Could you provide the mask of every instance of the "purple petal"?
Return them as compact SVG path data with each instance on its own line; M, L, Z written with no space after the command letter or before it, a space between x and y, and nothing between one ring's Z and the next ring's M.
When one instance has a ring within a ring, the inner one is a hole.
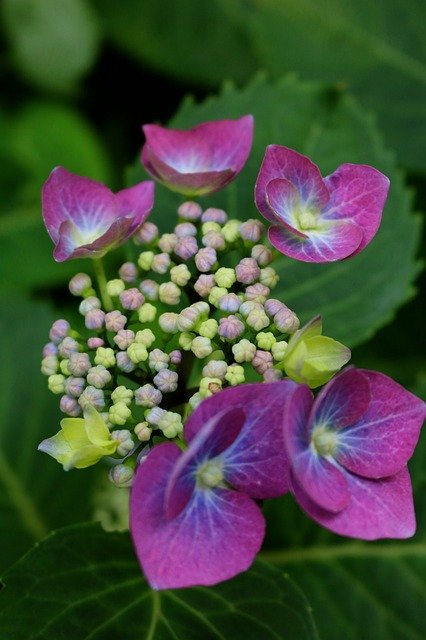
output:
M98 258L103 256L109 249L120 244L130 237L134 231L132 218L117 218L111 225L108 230L91 243L80 245L76 236L75 226L69 221L63 222L60 227L59 232L59 238L53 254L56 261L60 262L69 259L82 258L86 257L93 258Z
M146 139L142 152L141 160L147 171L155 177L178 191L202 194L210 193L219 189L232 180L245 164L252 145L253 133L253 117L248 115L236 120L221 120L203 123L189 130L174 130L152 125L145 125L143 129Z
M368 377L362 370L349 367L331 380L319 393L312 409L310 421L310 431L317 423L327 423L332 429L341 429L353 424L365 414L368 408L371 398L370 385Z
M302 238L307 238L306 234L301 232L296 228L298 224L297 213L300 209L300 198L299 193L295 187L287 180L283 179L273 179L266 186L266 200L275 218L274 222L279 224L287 229L292 233Z
M197 433L210 418L226 408L232 407L243 411L245 415L245 422L239 433L223 452L225 480L232 486L257 499L276 497L289 490L289 465L284 446L282 426L283 413L288 402L298 385L289 379L274 383L247 384L226 389L204 400L190 417L185 428L185 438L190 443Z
M360 373L368 379L371 391L371 403L358 421L339 432L339 446L335 456L339 463L354 473L371 478L377 478L392 475L404 467L411 456L417 443L421 426L426 416L426 404L385 375L374 371L360 370ZM354 396L358 393L354 388Z
M414 534L416 526L410 477L407 469L404 468L395 475L377 480L372 480L355 476L348 472L345 474L347 479L351 496L351 500L342 511L335 513L322 509L310 500L297 481L293 478L293 491L297 501L305 512L313 519L326 528L341 535L369 540L374 540L380 538L408 538Z
M118 208L113 193L106 187L100 183L74 174L61 167L56 167L52 172L43 186L42 193L42 201L43 217L48 233L56 244L59 238L60 227L63 222L70 221L83 236L96 238L96 234L100 235L106 231L118 215Z
M287 180L296 188L299 193L302 204L306 207L312 207L319 209L325 206L329 199L329 193L318 168L310 159L289 148L277 145L269 145L267 149L258 175L255 187L255 199L256 205L261 214L272 222L276 222L271 212L266 197L266 189L269 182L278 178Z
M228 579L245 570L250 566L263 541L265 524L259 507L245 495L224 489L194 491L185 509L175 519L167 519L164 510L164 495L166 484L180 455L180 450L176 445L167 443L155 447L138 469L131 492L131 532L139 561L152 588L157 589L177 588L199 585L212 585Z
M117 192L115 196L118 203L119 213L120 217L129 217L133 219L132 227L134 231L145 221L152 209L154 204L154 195L155 183L152 181L144 181L133 186Z
M330 201L323 210L321 216L327 219L333 219L350 218L363 230L363 238L361 243L354 253L361 251L372 239L378 230L389 187L389 179L380 172L372 167L365 165L343 164L332 174L324 179L331 195Z
M271 243L276 249L285 255L301 261L319 263L341 260L355 253L363 237L361 229L353 222L349 220L338 220L322 223L318 229L305 231L307 237L303 238L282 226L273 226L269 228L268 236Z

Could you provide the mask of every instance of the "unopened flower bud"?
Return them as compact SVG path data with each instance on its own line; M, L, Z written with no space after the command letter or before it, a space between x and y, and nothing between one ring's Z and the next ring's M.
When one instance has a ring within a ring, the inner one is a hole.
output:
M179 336L179 346L185 351L189 351L191 348L192 342L195 337L196 337L194 333L188 332L182 332Z
M65 389L64 382L65 384L65 379L64 375L60 374L54 374L49 376L48 381L48 387L51 392L55 394L60 394L64 393Z
M269 248L261 244L253 246L251 253L251 257L255 259L260 267L266 266L272 261L273 257L272 253Z
M219 321L219 327L218 332L221 337L228 340L233 341L244 333L245 327L242 321L234 315L231 315L226 318L221 318Z
M228 243L232 243L236 241L239 237L239 229L241 222L235 219L231 219L222 227L221 232L223 236Z
M127 310L136 310L144 303L145 299L144 295L136 287L132 287L122 292L119 297L122 307Z
M58 344L67 336L70 329L70 325L68 321L60 319L54 322L51 327L49 334L50 339L54 344Z
M79 351L80 347L79 343L74 339L68 336L66 336L58 346L58 354L64 358L69 358L71 354Z
M201 220L203 223L210 222L215 222L219 224L225 224L228 218L227 214L224 210L212 207L207 209L202 213Z
M68 367L69 361L69 359L64 359L60 361L59 366L60 370L63 375L67 376L71 375L71 373Z
M115 363L115 357L114 352L112 348L99 347L96 351L96 355L95 356L94 361L96 365L102 365L106 368L114 367Z
M247 286L245 292L245 297L247 301L253 301L257 302L261 304L265 303L266 299L270 292L269 288L264 285L260 283L258 283L251 285Z
M131 434L129 430L125 429L115 430L111 432L111 439L116 441L119 443L116 452L118 455L123 457L127 455L131 452L134 447L134 442Z
M211 318L204 321L198 326L197 331L199 335L206 338L213 339L217 335L218 331L218 323L216 319Z
M207 377L203 377L200 382L199 392L204 398L209 397L214 394L219 392L222 388L222 380L218 378Z
M202 237L202 243L205 247L209 247L218 250L223 250L225 247L225 240L219 232L211 230Z
M113 340L118 347L122 350L127 349L134 340L135 334L133 330L120 329L114 337Z
M228 293L228 290L222 287L214 286L211 290L208 299L210 304L211 304L216 307L218 307L219 300Z
M87 382L91 385L97 388L102 389L111 382L112 378L111 373L102 365L96 365L98 366L90 368L87 374Z
M109 419L112 424L120 425L124 425L131 416L131 412L128 406L123 402L118 402L114 404L109 408Z
M121 386L116 387L111 394L111 399L113 403L124 402L128 406L130 405L133 399L133 391L127 388L123 385L119 385Z
M172 253L177 243L178 239L177 235L174 233L164 233L160 238L158 242L158 246L161 251L168 254Z
M258 242L262 235L264 230L264 226L259 220L253 219L249 219L240 225L239 232L242 239L246 241L253 242Z
M149 323L154 321L156 316L157 310L155 306L149 303L145 302L138 310L138 318L141 323Z
M134 393L136 405L150 408L154 407L160 404L162 400L162 394L160 390L156 389L153 385L149 384L145 384L145 385L136 389Z
M128 355L126 351L119 351L116 356L116 363L118 368L126 373L129 373L135 370L136 366L132 361Z
M282 372L276 369L272 368L268 368L263 374L263 379L265 383L279 381L283 376Z
M165 304L174 305L178 304L180 300L181 290L174 282L164 282L159 287L159 300Z
M91 278L88 274L82 273L78 273L72 277L69 283L69 290L73 296L83 296L87 291L91 290L92 284Z
M145 417L149 424L151 424L155 426L157 426L162 417L167 413L167 411L156 406L146 413Z
M163 369L167 368L170 360L169 355L157 348L149 353L149 366L151 370L158 372Z
M57 345L52 342L48 342L43 348L42 354L43 358L50 356L56 356L58 352L58 348Z
M178 350L172 350L169 355L171 364L176 365L180 364L182 360L182 353Z
M75 417L79 416L81 413L81 408L76 399L67 395L63 395L60 400L60 410L70 416Z
M264 308L267 314L272 317L284 308L285 308L285 306L281 301L272 298L267 300L264 304Z
M235 359L237 363L250 362L253 358L256 352L256 346L246 339L242 339L236 344L232 346L232 350Z
M268 326L269 326L270 322L269 318L263 310L255 309L249 313L246 319L247 325L256 331L260 331Z
M119 269L119 273L121 280L127 283L133 283L137 278L138 273L137 266L132 262L125 262Z
M191 350L197 358L201 359L206 357L212 353L213 349L211 344L211 340L206 337L198 336L193 339L191 346Z
M93 330L97 330L101 329L104 325L105 317L105 312L100 309L94 309L87 312L85 316L85 325L87 329Z
M191 307L195 308L198 312L200 314L200 318L207 318L209 315L210 311L210 307L208 303L204 301L196 301L198 302L192 304Z
M186 308L181 311L178 317L177 324L179 331L189 331L194 328L200 316L200 313L195 306L191 306Z
M236 281L236 277L235 270L231 268L221 267L216 272L214 275L215 283L216 281L217 286L222 287L229 289Z
M109 472L109 480L116 486L120 488L126 488L131 486L133 481L134 473L133 469L127 465L123 464L118 464L111 468Z
M178 215L182 218L186 220L197 220L201 217L202 213L202 207L197 203L192 201L188 201L181 204L178 209Z
M150 440L152 433L152 429L149 427L147 422L140 422L135 426L134 431L135 434L139 441L143 442L147 442Z
M170 266L170 261L171 263L170 257L168 253L161 253L154 255L151 265L151 269L156 273L165 275L168 271Z
M298 330L300 322L296 314L283 304L283 308L275 314L273 319L274 323L278 330L282 332L291 334Z
M198 250L198 246L196 238L192 236L186 236L179 238L177 243L174 249L174 253L182 259L187 260L196 255Z
M135 242L138 244L149 243L156 239L159 233L158 228L156 225L150 222L145 222L137 231L134 237Z
M108 331L118 332L124 328L127 322L126 316L122 314L117 309L112 311L105 314L105 326Z
M269 267L265 267L260 270L260 274L259 278L260 282L271 289L275 287L279 281L279 277L277 273L273 268Z
M147 300L154 301L158 299L158 289L159 287L158 283L150 279L146 279L141 282L139 286L140 290L144 295Z
M191 277L191 274L186 264L180 264L173 267L170 271L170 277L172 282L181 287L185 286L189 281Z
M237 364L233 364L228 366L227 372L224 378L229 382L231 386L233 386L244 383L245 379L245 375L243 367Z
M203 377L214 378L224 381L228 366L226 362L222 360L212 360L203 367L202 372Z
M261 271L256 261L252 258L243 258L238 264L235 269L236 277L238 281L244 284L250 284L255 282L259 278Z
M259 348L263 350L270 351L272 347L276 342L276 338L272 332L259 332L256 336L256 341Z
M57 372L59 365L59 361L56 355L50 355L43 358L41 364L41 372L45 375L49 376L54 374Z
M174 412L166 411L165 413L158 422L158 428L162 431L164 436L168 438L174 438L181 433L183 429L182 420L180 414Z
M104 346L104 344L105 344L103 339L99 337L89 337L87 341L87 345L89 349L96 349L99 347Z
M91 364L90 359L87 353L71 353L69 359L68 368L72 375L79 377L85 375L92 365Z
M103 391L92 386L87 386L82 393L78 399L78 403L83 410L88 406L92 406L99 411L105 406L105 400Z
M252 361L252 365L256 371L260 374L264 374L267 369L272 368L273 364L273 360L272 356L270 352L261 350L257 350L254 357Z
M172 312L167 312L160 315L158 322L160 327L164 332L169 333L177 333L179 329L178 328L178 320L179 314Z
M130 359L134 364L138 364L148 359L148 352L145 346L141 343L133 342L127 349L126 351Z
M82 300L79 306L79 310L80 314L85 316L88 312L97 309L101 309L101 302L96 296L90 296Z
M197 392L191 396L188 401L188 403L193 410L200 404L203 399L202 395L198 392Z
M196 254L194 259L196 266L199 271L203 273L210 271L217 261L217 255L215 249L210 247L206 247L199 250Z
M254 301L245 301L240 305L239 312L243 317L248 317L249 314L256 310L260 311L264 311L264 310L263 306L259 303Z
M283 359L288 346L288 343L285 341L279 341L272 345L271 351L274 359L274 360L278 362L282 361Z
M168 369L161 369L153 379L153 381L157 388L163 393L169 393L174 391L177 389L178 381L178 374L175 372Z
M175 233L177 237L194 236L194 238L197 234L197 229L195 225L190 222L184 222L176 225L175 229Z
M142 270L148 271L152 268L151 267L154 257L154 252L150 251L145 251L140 253L137 262L139 266Z
M123 280L121 279L112 279L107 282L106 287L107 294L112 297L118 297L125 289L125 284Z
M77 398L81 395L85 387L86 382L83 377L78 377L70 376L65 380L64 387L65 393L69 396Z
M222 310L230 313L234 313L238 311L241 305L241 301L239 297L234 293L229 293L219 298L218 303L218 307Z
M212 274L201 274L198 278L194 284L194 288L197 293L202 297L207 297L215 284L214 275Z

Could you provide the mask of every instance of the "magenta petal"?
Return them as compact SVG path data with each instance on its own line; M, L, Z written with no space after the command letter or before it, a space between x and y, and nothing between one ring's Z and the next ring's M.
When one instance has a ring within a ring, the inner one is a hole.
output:
M329 219L350 218L363 230L363 240L355 252L361 251L372 239L378 230L390 183L388 178L380 172L372 167L365 165L343 164L332 174L324 179L332 198L322 212L323 217Z
M266 200L273 215L273 221L282 225L292 233L302 238L307 238L306 234L299 231L296 227L298 223L297 218L297 212L300 211L300 199L299 192L291 183L284 179L273 179L266 186Z
M280 382L270 383L247 384L226 389L204 400L190 417L185 428L185 437L189 444L196 434L211 417L226 408L241 409L245 415L245 422L238 435L221 454L224 463L225 480L233 487L257 499L276 497L289 490L289 465L284 445L284 437L282 427L283 415L287 403L297 388L297 384L290 380L285 380Z
M42 190L42 203L43 217L47 230L53 241L57 244L61 224L66 221L70 221L84 234L92 234L98 229L104 232L118 215L118 208L113 194L106 186L87 178L78 176L61 167L56 167L51 173Z
M154 204L154 195L155 183L152 181L145 181L117 192L115 196L117 200L120 214L121 217L129 217L133 219L132 226L134 231L145 221L152 209Z
M362 370L349 367L337 375L321 390L316 399L312 410L310 422L311 429L318 423L327 423L331 429L340 429L354 423L364 415L368 408L371 398L370 385L368 377Z
M138 469L131 492L131 532L139 561L152 588L163 589L215 584L228 579L245 570L250 566L263 541L265 524L260 510L256 504L245 495L224 489L194 491L185 509L174 519L167 519L164 512L164 493L166 484L181 453L176 445L167 443L154 448Z
M60 229L59 239L53 254L56 261L60 262L68 259L83 258L97 258L101 257L114 246L118 245L125 241L134 232L132 218L117 218L111 225L108 230L97 238L92 243L80 245L75 238L75 226L69 221L62 223Z
M426 415L426 404L385 375L374 371L360 370L369 380L372 398L367 410L356 423L342 430L339 434L339 446L335 455L339 463L354 473L371 478L377 478L392 475L404 467L411 456L417 443L421 427ZM354 387L354 396L358 393Z
M405 467L395 475L377 480L372 480L356 476L349 473L345 474L348 482L351 495L351 499L347 506L342 511L335 513L322 509L310 500L298 483L294 481L293 489L296 499L305 512L318 523L330 530L341 535L369 540L374 540L380 538L408 538L414 534L416 526L410 477L407 469Z
M320 228L313 230L305 230L307 236L303 238L282 226L271 226L268 233L271 244L283 254L301 261L319 263L341 260L353 254L357 249L362 239L362 232L353 221L345 220L338 220L322 223Z
M256 205L261 214L269 220L274 221L269 208L266 197L267 186L270 181L278 178L287 180L297 189L302 203L308 207L322 208L329 201L329 193L318 168L310 159L289 148L277 145L268 145L255 185L255 199Z

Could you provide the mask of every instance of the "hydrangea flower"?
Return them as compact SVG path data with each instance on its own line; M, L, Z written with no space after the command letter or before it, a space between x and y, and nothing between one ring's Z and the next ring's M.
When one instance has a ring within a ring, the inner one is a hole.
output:
M269 240L281 253L301 261L318 263L340 260L357 254L370 242L378 230L389 186L389 179L377 170L367 165L343 164L333 173L323 179L317 166L308 158L288 148L277 145L269 145L266 150L255 187L255 199L258 210L272 225L269 230Z
M87 405L84 410L84 418L64 418L61 422L61 429L56 435L42 441L38 447L39 450L48 454L57 460L67 472L72 468L82 469L97 463L102 457L114 454L119 443L113 439L103 419L93 406Z
M196 585L211 585L230 578L249 567L263 540L265 527L263 515L255 500L276 497L289 489L288 465L285 461L282 427L282 416L287 400L298 386L288 379L279 383L246 385L227 389L204 400L187 420L184 431L188 449L183 453L175 443L159 444L151 450L147 458L138 468L131 492L131 530L138 557L150 585L155 589L175 588Z
M415 520L410 477L406 465L414 450L425 414L425 404L387 376L377 372L348 367L322 389L315 401L308 387L301 384L286 405L284 425L286 447L291 464L291 476L292 490L297 501L307 514L320 524L338 534L369 540L388 537L405 538L415 534Z
M173 130L152 124L144 125L143 130L146 140L142 150L141 161L148 173L171 189L189 196L210 194L222 188L235 178L246 162L253 141L253 116L247 115L237 120L220 120L203 123L188 130Z
M130 238L147 217L153 207L154 193L154 182L150 181L143 182L114 194L104 185L88 178L78 176L61 167L55 167L43 187L42 194L43 219L48 232L56 246L53 254L56 261L60 262L70 259L87 257L99 258L112 248L120 245Z

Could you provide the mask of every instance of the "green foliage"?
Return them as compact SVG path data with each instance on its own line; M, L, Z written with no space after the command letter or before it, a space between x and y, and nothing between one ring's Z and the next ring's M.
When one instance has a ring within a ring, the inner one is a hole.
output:
M45 379L40 373L41 347L48 339L49 328L55 318L45 305L27 302L24 298L8 298L7 305L3 302L0 314L0 384L2 391L0 398L0 568L8 566L27 550L34 542L44 537L54 528L89 517L93 474L86 471L65 476L61 467L46 455L37 452L38 442L57 431L59 423L58 399L47 392Z
M11 640L21 640L23 633L27 640L58 640L72 640L79 638L132 640L139 638L157 640L208 640L232 638L236 640L265 640L282 638L288 640L314 640L318 638L307 601L300 590L278 570L259 562L248 572L232 580L212 588L201 587L175 591L154 592L146 585L134 556L128 534L107 534L96 525L79 525L56 532L3 575L4 590L0 593L0 635ZM20 621L19 630L15 627L17 615Z
M3 17L16 64L21 71L32 83L45 89L62 91L70 89L93 64L98 48L99 33L96 21L92 11L86 0L3 0Z
M281 279L274 295L293 308L305 322L319 313L324 317L324 333L352 347L368 338L382 325L390 320L396 309L412 295L411 283L419 269L414 258L419 231L418 222L410 212L410 198L392 157L384 148L372 118L348 95L334 91L319 83L301 83L290 77L272 84L260 78L240 92L227 85L220 96L211 98L201 104L186 100L170 125L185 128L206 120L239 116L251 112L255 117L255 138L252 153L241 175L225 190L202 201L203 206L222 206L233 216L243 219L258 215L253 202L253 189L265 148L270 143L283 144L310 156L319 166L325 176L343 162L370 164L384 172L391 180L391 188L380 231L369 247L354 258L334 264L320 265L302 263L283 257L276 263ZM180 197L157 186L156 203L152 218L166 228ZM131 177L133 181L141 178L142 170L137 168Z

